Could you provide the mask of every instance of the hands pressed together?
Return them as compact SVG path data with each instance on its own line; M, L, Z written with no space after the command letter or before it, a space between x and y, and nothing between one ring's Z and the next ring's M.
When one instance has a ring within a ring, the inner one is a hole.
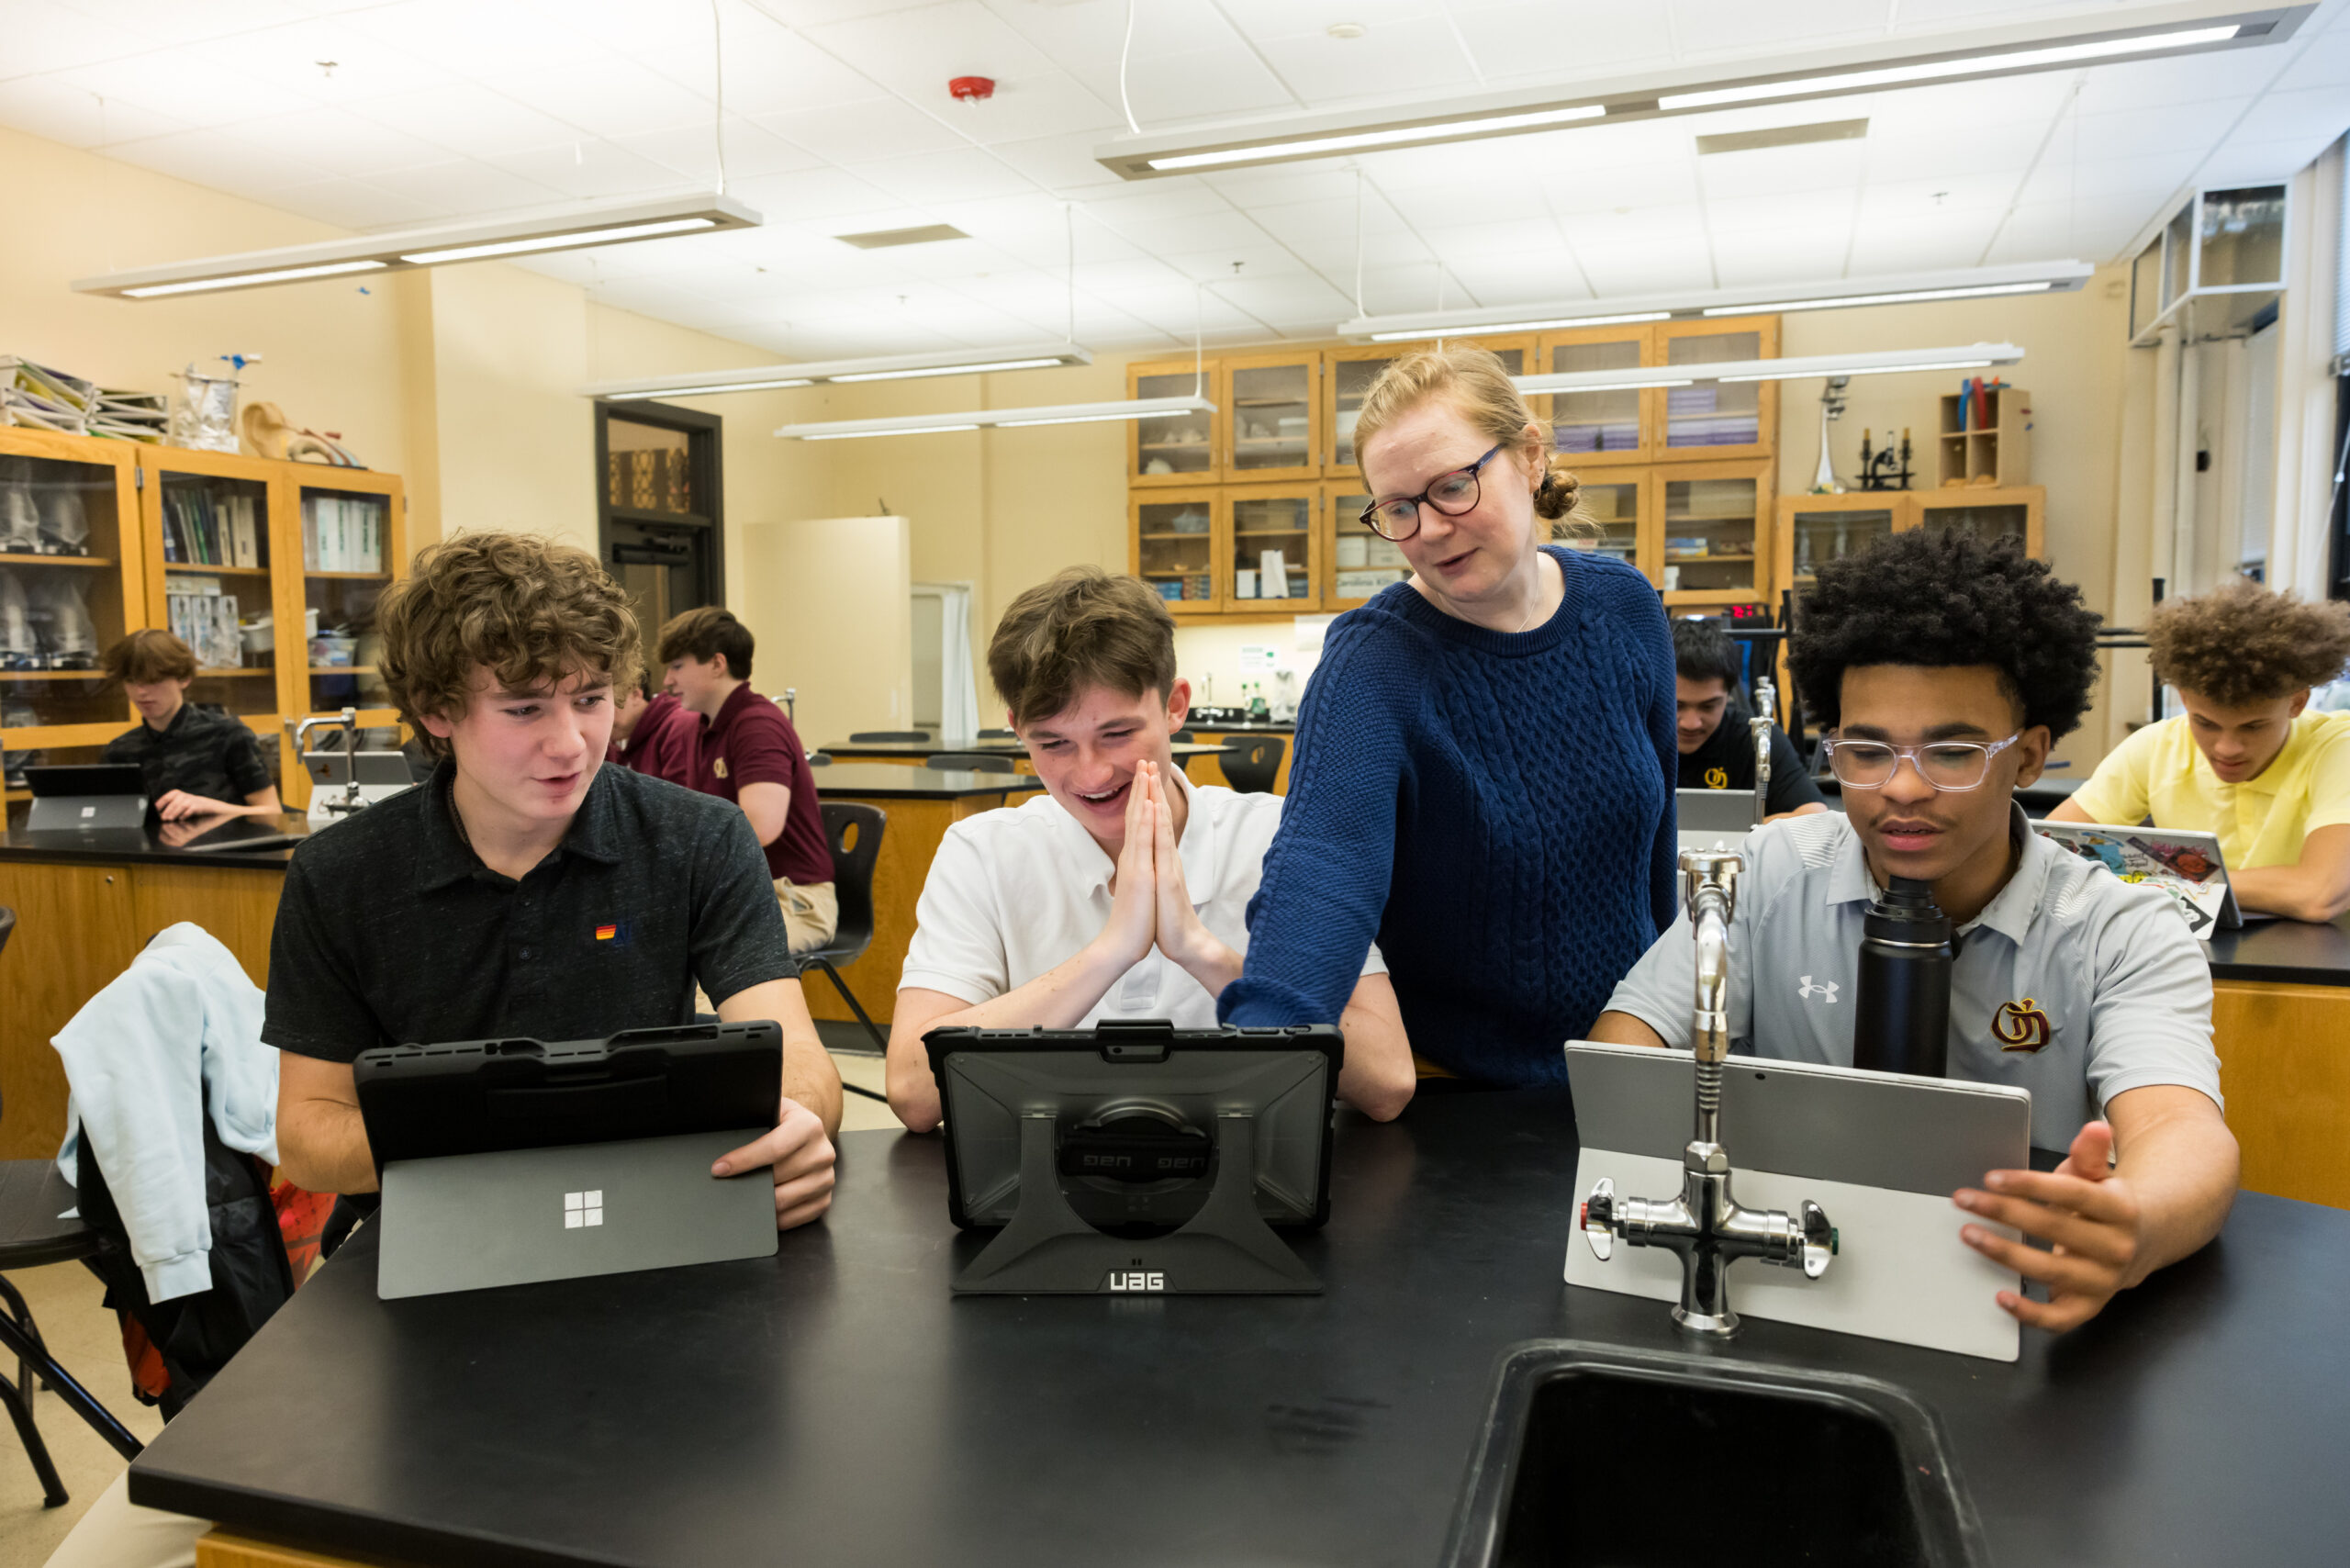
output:
M1141 960L1156 946L1168 958L1194 976L1214 996L1240 974L1241 958L1200 922L1184 879L1166 785L1156 763L1137 764L1126 808L1124 843L1115 866L1113 910L1098 943L1125 969Z

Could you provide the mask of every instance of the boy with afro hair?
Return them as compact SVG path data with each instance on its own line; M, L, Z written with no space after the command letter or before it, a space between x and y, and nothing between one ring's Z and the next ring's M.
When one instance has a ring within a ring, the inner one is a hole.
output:
M2133 825L2151 816L2156 827L2216 834L2242 907L2313 923L2333 921L2350 909L2350 714L2306 711L2312 687L2336 679L2350 662L2350 606L2306 602L2241 579L2210 593L2162 605L2146 631L2154 670L2178 694L2185 714L2143 726L2112 752L2077 792L2049 814L2054 820Z
M2046 1289L2044 1301L2002 1290L1998 1303L2023 1323L2063 1331L2093 1317L2116 1293L2205 1245L2227 1216L2236 1185L2239 1155L2221 1116L2208 964L2162 892L2128 885L2032 833L2012 793L2039 776L2054 740L2076 725L2095 681L2095 618L2076 592L2012 545L1919 531L1896 534L1820 570L1790 644L1793 675L1825 732L1846 811L1764 824L1748 837L1731 938L1730 1021L1736 1052L1849 1067L1852 1059L1852 1009L1864 913L1890 877L1924 879L1961 935L1950 1005L1949 1076L2030 1089L2035 1147L2069 1151L2055 1171L1994 1170L1953 1201L1980 1223L1960 1226L1965 1243ZM1618 985L1592 1037L1615 1043L1686 1046L1694 982L1692 937L1684 915ZM2007 1226L2053 1249L2007 1240L1986 1226Z

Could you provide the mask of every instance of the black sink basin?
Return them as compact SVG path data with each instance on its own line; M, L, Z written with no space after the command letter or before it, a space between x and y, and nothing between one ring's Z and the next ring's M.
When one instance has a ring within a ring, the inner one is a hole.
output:
M1678 1568L1689 1564L1954 1568L1984 1562L1979 1528L1932 1416L1906 1393L1874 1380L1699 1355L1638 1352L1570 1340L1520 1345L1505 1358L1484 1443L1473 1460L1446 1559L1449 1568Z

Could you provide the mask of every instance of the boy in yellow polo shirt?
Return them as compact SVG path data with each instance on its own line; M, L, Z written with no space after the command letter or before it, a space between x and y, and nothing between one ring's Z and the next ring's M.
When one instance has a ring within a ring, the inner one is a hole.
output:
M2333 921L2350 908L2350 713L2305 712L2312 687L2339 678L2350 661L2350 606L2306 603L2241 579L2205 595L2162 605L2148 624L2153 666L2162 679L2177 689L2186 714L2144 726L2111 753L2079 790L2048 815L2054 820L2134 825L2150 815L2156 828L2212 832L2219 838L2239 903L2246 909L2313 922Z

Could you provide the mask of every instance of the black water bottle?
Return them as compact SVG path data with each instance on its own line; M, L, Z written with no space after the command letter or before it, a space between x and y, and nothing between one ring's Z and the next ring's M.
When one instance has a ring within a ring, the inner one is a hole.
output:
M1930 883L1896 876L1886 893L1873 903L1865 918L1855 997L1853 1064L1863 1069L1934 1077L1945 1077L1953 948L1952 922L1932 902Z

